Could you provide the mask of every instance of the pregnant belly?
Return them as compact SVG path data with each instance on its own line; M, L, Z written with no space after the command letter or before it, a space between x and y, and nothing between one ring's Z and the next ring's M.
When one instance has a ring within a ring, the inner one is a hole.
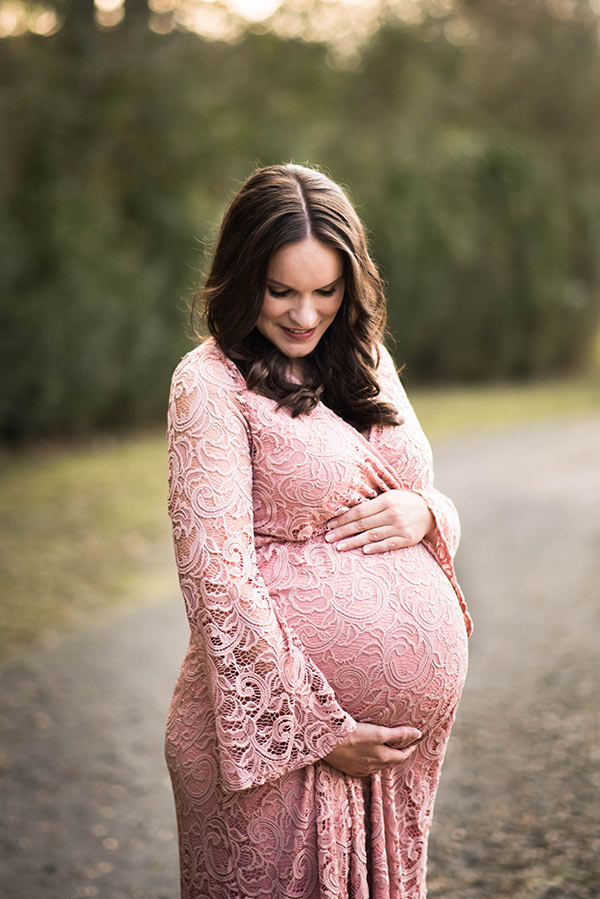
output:
M451 713L460 697L467 668L467 637L463 616L454 590L436 560L422 544L390 552L366 556L360 549L339 553L321 538L305 543L272 544L259 550L259 566L272 598L334 690L341 706L356 720L386 725L413 724L425 733Z

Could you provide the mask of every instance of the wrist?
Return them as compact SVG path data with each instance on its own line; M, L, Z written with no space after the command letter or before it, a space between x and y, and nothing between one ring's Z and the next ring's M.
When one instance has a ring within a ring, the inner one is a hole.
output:
M437 526L435 517L430 507L422 493L415 492L415 495L419 497L423 503L425 519L424 524L425 531L423 539L427 540L432 543L436 542Z
M437 526L435 520L431 514L432 523L430 528L425 535L425 539L429 541L430 543L434 544L436 540L437 534Z

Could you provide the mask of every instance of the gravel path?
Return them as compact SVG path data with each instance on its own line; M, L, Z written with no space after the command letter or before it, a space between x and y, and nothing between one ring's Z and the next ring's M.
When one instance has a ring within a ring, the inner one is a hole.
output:
M600 896L600 602L600 419L582 422L522 428L499 436L486 436L445 447L439 454L438 480L458 504L463 520L463 545L459 555L458 572L475 620L468 682L450 745L437 803L430 859L430 899L589 899Z
M459 555L459 576L475 619L469 677L448 754L437 803L430 855L430 899L589 899L600 896L600 726L599 721L600 419L525 427L497 435L463 438L436 448L437 484L455 499L463 519L463 543ZM175 823L169 782L162 756L162 740L170 695L186 643L186 624L179 596L164 602L115 614L78 632L69 632L5 665L0 675L0 724L3 736L0 758L0 899L178 899Z

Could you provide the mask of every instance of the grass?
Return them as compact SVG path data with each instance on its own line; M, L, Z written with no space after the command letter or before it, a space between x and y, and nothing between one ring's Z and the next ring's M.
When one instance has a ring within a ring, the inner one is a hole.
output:
M600 377L592 377L524 384L471 386L409 390L410 398L427 436L434 441L461 434L495 430L524 423L552 419L564 419L600 413Z
M0 654L27 644L50 631L77 624L109 606L161 596L177 588L166 508L166 454L163 434L94 441L92 445L23 454L19 459L5 457L0 479L0 590L3 598L0 608Z
M115 605L146 601L178 591L166 505L166 442L162 432L110 439L97 439L85 446L33 450L16 457L5 454L0 475L0 589L3 599L0 608L0 654L6 654L59 629L79 624ZM409 391L425 431L434 442L458 434L494 429L535 420L589 415L600 412L600 382L592 378L522 386L455 388Z

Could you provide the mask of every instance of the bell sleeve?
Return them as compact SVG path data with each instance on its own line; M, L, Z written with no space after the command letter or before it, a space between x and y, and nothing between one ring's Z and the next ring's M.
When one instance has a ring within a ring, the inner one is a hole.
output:
M171 518L178 576L191 630L200 635L207 661L209 694L215 717L222 783L229 792L257 786L324 757L356 728L356 722L340 707L329 684L273 604L256 564L253 528L251 437L244 402L244 389L220 360L196 350L186 355L176 368L171 383L167 427L169 470L168 512Z

